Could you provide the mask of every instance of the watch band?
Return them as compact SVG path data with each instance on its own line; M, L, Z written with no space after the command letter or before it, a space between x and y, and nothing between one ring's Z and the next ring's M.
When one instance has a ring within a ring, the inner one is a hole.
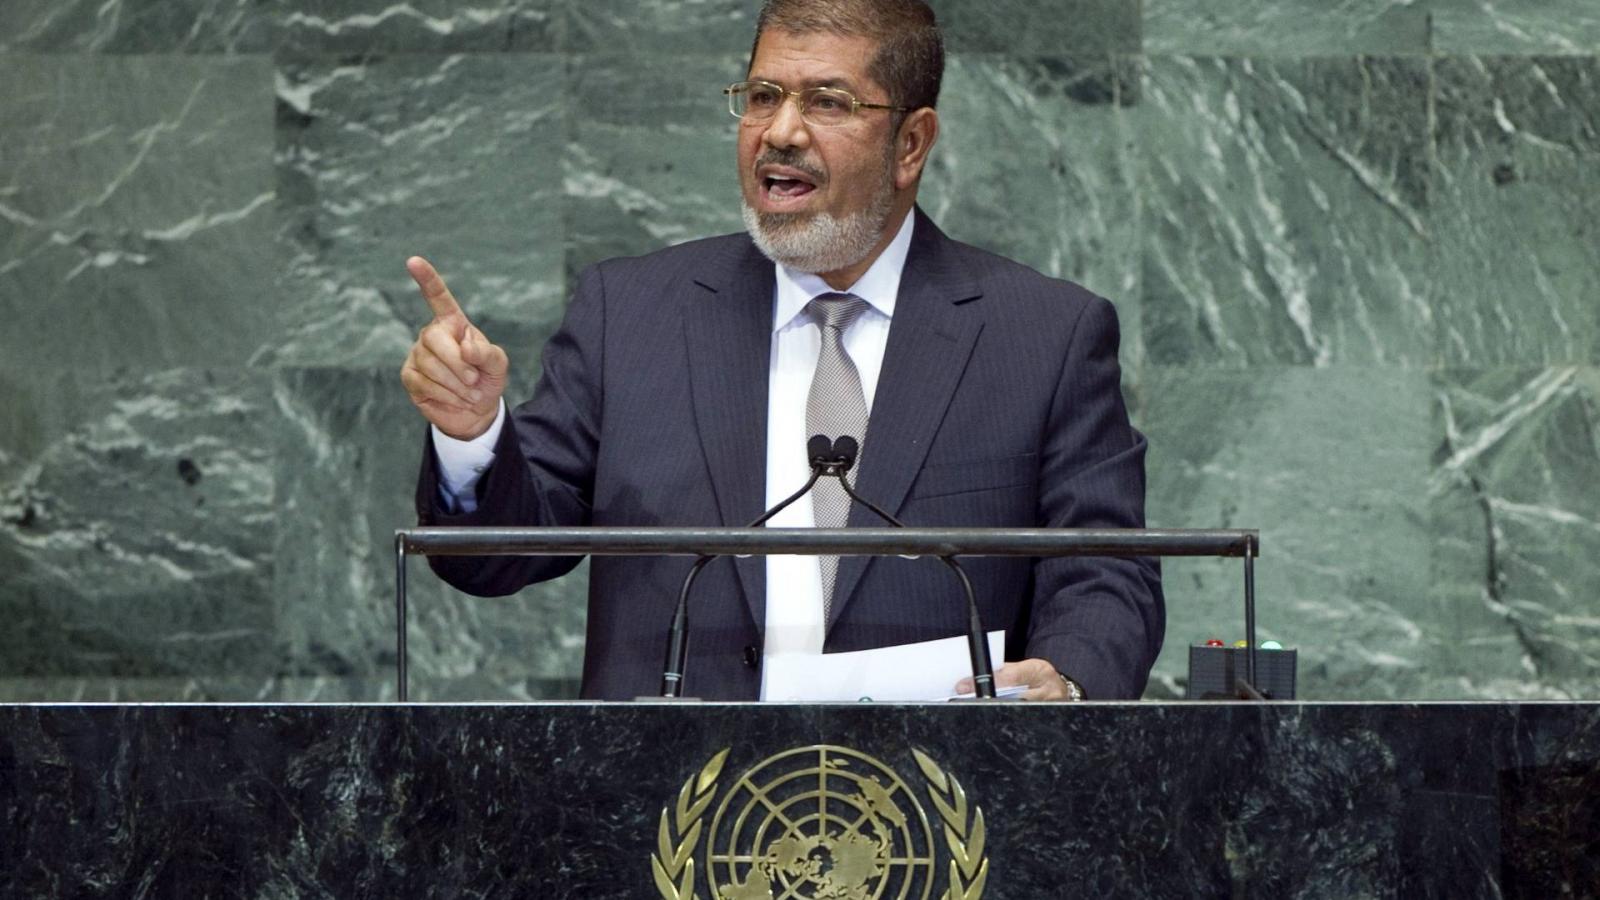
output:
M1064 685L1067 695L1066 702L1081 702L1087 700L1086 693L1078 683L1063 673L1058 673Z

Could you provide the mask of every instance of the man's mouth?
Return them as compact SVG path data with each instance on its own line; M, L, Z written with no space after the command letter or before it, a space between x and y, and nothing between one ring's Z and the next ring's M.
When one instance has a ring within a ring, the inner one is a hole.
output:
M775 198L797 198L810 193L815 190L815 186L807 182L795 178L775 177L768 177L762 181L769 195Z
M784 206L799 203L816 190L821 181L820 177L803 168L769 163L761 166L756 172L764 199L776 206Z

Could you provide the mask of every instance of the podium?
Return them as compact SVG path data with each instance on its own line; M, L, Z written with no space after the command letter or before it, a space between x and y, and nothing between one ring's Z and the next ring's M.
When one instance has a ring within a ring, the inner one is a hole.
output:
M0 705L0 897L571 898L578 900L877 900L1049 900L1080 897L1576 897L1600 895L1600 703L1136 703L768 704L641 701L634 703L287 705ZM1242 556L1247 600L1253 591L1254 532L964 532L951 530L417 529L396 534L399 685L404 692L405 572L409 553L604 553L608 552L1193 555Z
M0 705L0 897L543 898L654 900L680 888L692 867L692 896L831 896L944 897L954 876L963 896L1015 900L1091 897L1583 897L1600 890L1600 706L1584 703L1162 703L861 705L543 703L523 705ZM806 843L806 828L826 821L829 839ZM922 878L875 894L885 876Z

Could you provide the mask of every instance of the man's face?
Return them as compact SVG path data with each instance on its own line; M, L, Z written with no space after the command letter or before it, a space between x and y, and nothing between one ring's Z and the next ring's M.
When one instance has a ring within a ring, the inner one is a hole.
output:
M893 203L891 112L863 108L841 126L814 126L802 121L798 105L789 99L772 119L755 126L741 123L738 138L738 161L746 224L763 251L780 263L803 271L828 272L849 268L869 256L881 237ZM804 34L770 30L761 36L748 77L794 90L821 86L841 88L863 102L892 103L883 88L867 77L866 68L877 46L870 39L821 33Z

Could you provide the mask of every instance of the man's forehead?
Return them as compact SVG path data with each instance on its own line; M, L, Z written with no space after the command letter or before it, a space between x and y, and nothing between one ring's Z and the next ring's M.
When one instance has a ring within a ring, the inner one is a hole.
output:
M858 89L871 82L865 72L876 43L867 37L820 32L797 33L779 30L770 30L762 34L748 75L754 79L771 81L792 89L811 87L834 87Z
M787 78L775 73L752 70L749 77L753 80L772 83L791 90L797 90L816 87L827 87L854 90L858 89L857 82L853 79L845 76L821 77Z

